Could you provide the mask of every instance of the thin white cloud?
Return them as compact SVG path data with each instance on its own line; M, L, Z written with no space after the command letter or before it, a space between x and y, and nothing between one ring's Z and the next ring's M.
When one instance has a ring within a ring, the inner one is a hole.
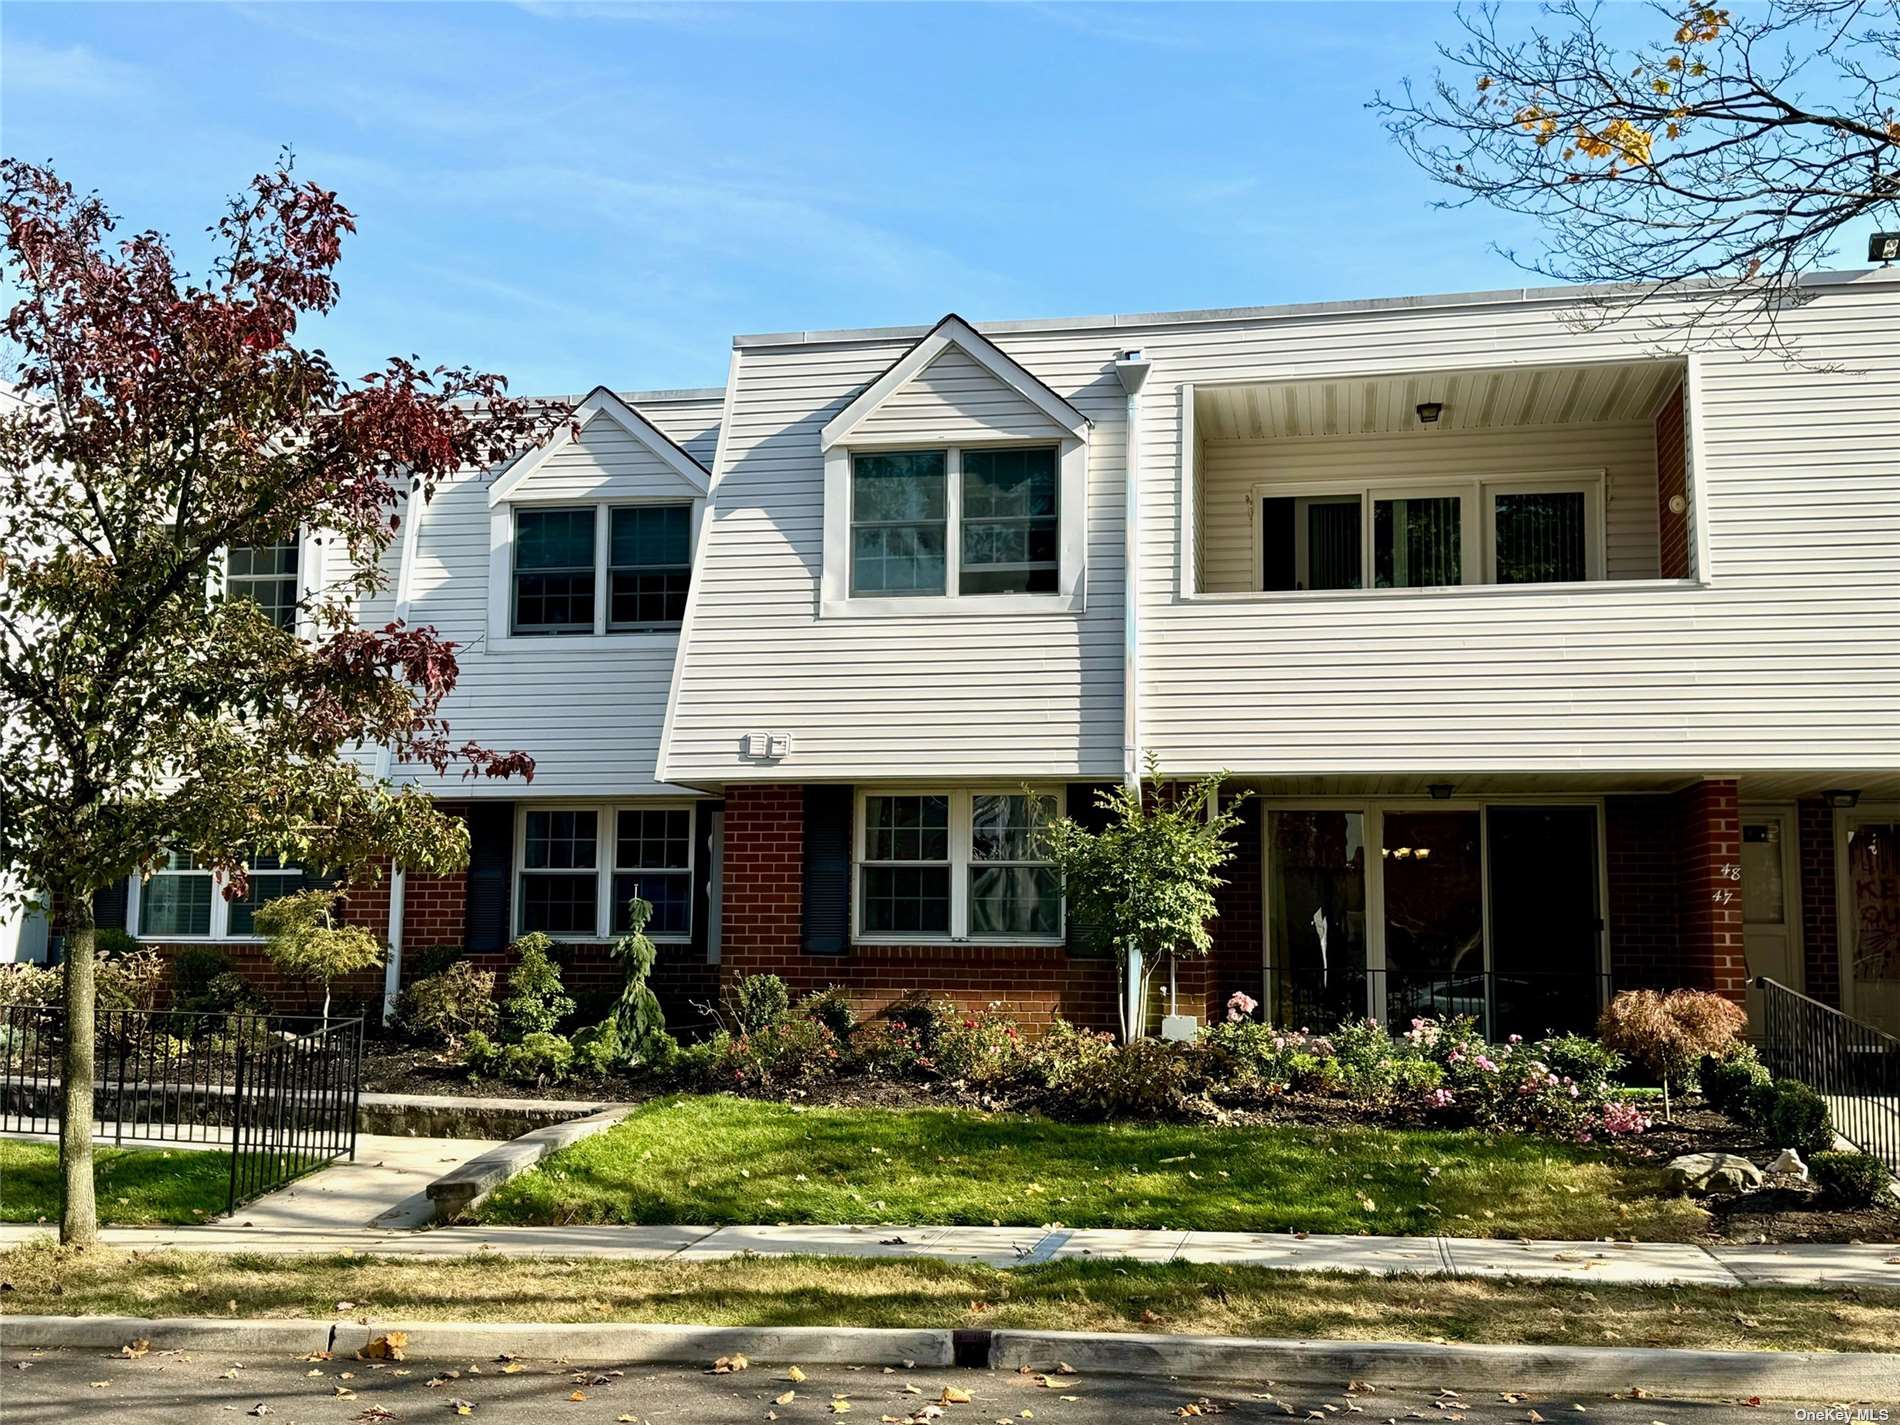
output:
M148 72L135 65L106 56L84 43L55 48L27 38L11 36L0 50L0 83L7 91L92 99L109 99L137 93L146 87Z

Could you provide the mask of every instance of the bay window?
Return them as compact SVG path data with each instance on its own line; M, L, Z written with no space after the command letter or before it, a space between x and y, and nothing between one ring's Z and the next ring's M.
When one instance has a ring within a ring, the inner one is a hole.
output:
M1262 483L1254 488L1260 587L1265 591L1441 588L1461 585L1561 583L1603 579L1603 471L1597 470L1502 481L1451 481L1423 485L1376 480Z
M866 791L859 799L857 933L860 940L951 940L1056 941L1063 935L1062 897L1056 874L1042 853L1040 828L1061 813L1061 794L974 790L909 792Z
M693 813L691 806L666 806L524 808L519 816L515 933L541 932L557 939L606 939L629 930L628 902L637 895L654 906L646 933L657 941L684 941L692 931Z

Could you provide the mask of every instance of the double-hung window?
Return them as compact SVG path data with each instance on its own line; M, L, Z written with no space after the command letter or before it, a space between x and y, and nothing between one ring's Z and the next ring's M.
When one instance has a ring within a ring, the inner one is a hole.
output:
M1061 812L1060 794L1013 791L891 791L869 791L860 796L856 925L859 941L928 940L1055 941L1064 933L1060 884L1042 849L1041 829Z
M946 536L948 503L947 452L940 450L858 453L852 456L851 519L851 591L853 595L939 595L946 592Z
M653 937L686 937L691 930L692 811L688 808L624 808L617 810L611 922L614 934L624 933L629 927L628 903L636 896L649 902L653 908L646 932Z
M295 541L267 545L233 546L227 552L225 579L225 597L251 599L279 628L290 629L295 627L299 600L299 548Z
M618 506L610 508L608 630L615 631L676 629L682 624L690 580L691 562L691 506L684 504Z
M596 582L596 514L593 506L555 509L519 509L515 513L512 629L515 634L591 633L593 629Z
M558 939L600 939L624 933L629 927L628 902L637 895L654 906L646 933L656 940L685 941L692 931L693 808L677 805L527 809L521 814L516 904L516 933L542 932Z
M954 447L932 450L855 452L851 456L849 589L852 597L975 596L1057 593L1060 574L1060 459L1055 445Z
M688 502L516 508L514 516L510 631L515 635L666 632L681 626L690 583L693 506Z
M1518 480L1470 480L1418 485L1390 481L1262 484L1256 488L1260 586L1265 591L1435 588L1486 583L1513 584L1577 582L1603 579L1603 474L1599 470Z
M167 851L151 876L134 883L135 913L131 921L141 939L255 938L254 913L260 905L304 889L309 884L305 869L271 854L254 853L247 864L247 892L241 897L226 899L224 881L187 851Z

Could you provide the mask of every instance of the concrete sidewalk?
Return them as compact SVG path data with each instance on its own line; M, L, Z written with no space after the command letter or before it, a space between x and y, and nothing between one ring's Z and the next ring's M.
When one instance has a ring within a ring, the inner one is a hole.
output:
M239 1214L239 1223L167 1228L111 1228L101 1234L106 1245L133 1250L449 1257L486 1252L499 1256L608 1257L662 1261L709 1261L750 1253L904 1258L931 1257L1005 1267L1079 1259L1212 1263L1303 1270L1521 1278L1648 1285L1881 1287L1900 1290L1900 1246L1858 1244L1761 1246L1583 1242L1520 1242L1488 1239L933 1226L728 1226L461 1227L419 1231L396 1228L302 1225L254 1210ZM20 1245L47 1229L11 1223L0 1228L0 1246Z

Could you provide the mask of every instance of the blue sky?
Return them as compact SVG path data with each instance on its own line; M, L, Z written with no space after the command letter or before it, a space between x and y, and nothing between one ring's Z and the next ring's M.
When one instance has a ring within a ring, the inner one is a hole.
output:
M0 10L0 145L100 191L129 224L171 232L191 266L203 266L202 232L224 197L290 143L302 173L338 190L360 219L342 267L343 303L314 336L352 374L395 351L504 371L521 391L721 384L733 333L928 322L950 309L981 319L1243 305L1514 285L1526 279L1488 246L1513 235L1487 210L1433 211L1433 192L1363 108L1374 89L1431 72L1433 42L1455 32L1449 7L1358 4L1182 7L1047 5L48 5L9 0Z

